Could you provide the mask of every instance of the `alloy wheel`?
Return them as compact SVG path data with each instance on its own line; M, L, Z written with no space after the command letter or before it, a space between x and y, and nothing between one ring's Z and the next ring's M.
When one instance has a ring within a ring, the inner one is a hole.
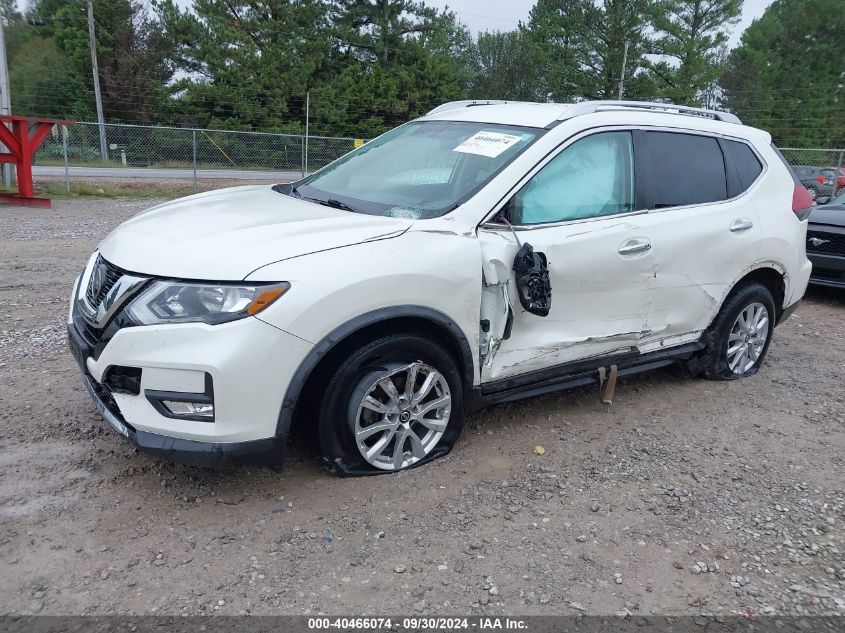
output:
M741 375L750 370L760 357L765 346L769 333L769 311L761 302L753 302L741 310L734 323L727 341L727 360L729 368L733 374Z
M362 456L370 465L383 470L397 471L412 465L427 457L437 445L447 428L452 406L452 399L447 380L442 374L432 367L418 361L386 371L380 375L368 385L357 407L354 430L356 443Z

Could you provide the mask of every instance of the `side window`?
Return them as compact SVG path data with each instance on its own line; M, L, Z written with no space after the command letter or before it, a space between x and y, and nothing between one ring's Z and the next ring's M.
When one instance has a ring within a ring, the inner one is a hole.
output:
M726 147L729 160L737 172L741 189L739 193L748 189L756 180L762 172L762 166L759 160L750 147L744 143L733 141L725 141L724 146Z
M715 137L669 132L646 132L642 159L647 167L649 178L649 208L662 208L711 202L728 199L724 157Z
M634 209L633 146L630 132L602 132L580 139L565 149L548 163L514 196L510 210L510 220L515 224L535 224L566 221L628 212Z

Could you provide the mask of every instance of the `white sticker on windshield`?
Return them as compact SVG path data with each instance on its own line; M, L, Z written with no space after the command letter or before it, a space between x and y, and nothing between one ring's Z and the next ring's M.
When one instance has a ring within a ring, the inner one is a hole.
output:
M521 140L521 136L488 131L479 131L459 145L452 151L480 155L493 158L496 157L517 143Z

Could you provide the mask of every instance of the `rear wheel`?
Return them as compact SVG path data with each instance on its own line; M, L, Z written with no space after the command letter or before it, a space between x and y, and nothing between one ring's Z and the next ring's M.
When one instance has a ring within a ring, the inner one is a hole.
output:
M448 452L460 435L463 425L462 385L457 365L449 353L437 343L418 335L394 334L360 346L336 370L325 391L318 418L318 441L323 464L334 474L355 475L394 472L423 464Z
M735 289L726 302L710 329L709 341L701 357L697 361L705 377L713 379L730 380L746 377L755 374L761 365L770 346L775 320L775 305L771 292L763 285L755 282L742 285Z

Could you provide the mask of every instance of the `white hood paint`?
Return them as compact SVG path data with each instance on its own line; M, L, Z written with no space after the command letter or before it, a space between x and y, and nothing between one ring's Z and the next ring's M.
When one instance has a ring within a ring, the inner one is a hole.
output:
M256 269L271 263L311 253L400 235L413 224L410 220L353 213L290 197L274 191L268 184L230 188L198 194L156 206L125 222L109 234L99 245L100 252L105 259L126 270L143 274L199 280L240 280Z

